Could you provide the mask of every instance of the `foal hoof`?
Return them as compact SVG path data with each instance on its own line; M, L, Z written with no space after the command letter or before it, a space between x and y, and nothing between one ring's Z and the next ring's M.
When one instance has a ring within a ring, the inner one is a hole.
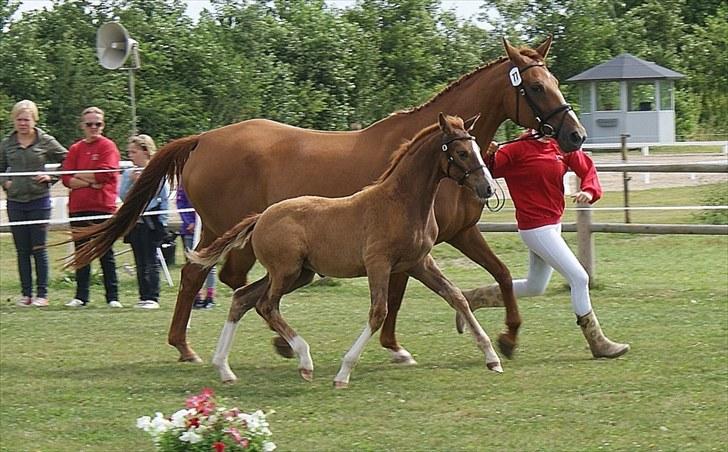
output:
M503 373L503 369L500 362L492 362L486 364L488 369L495 372L500 374Z
M501 333L499 336L497 341L499 349L504 356L509 359L512 358L517 345L515 341L510 338L506 333Z
M307 381L308 382L312 382L313 380L313 370L305 369L299 369L299 373L303 380Z
M465 325L465 320L461 314L460 313L456 313L455 320L456 329L459 334L463 334Z
M333 383L335 389L344 389L348 388L348 382L338 381L335 380Z
M181 355L178 360L178 362L200 363L203 363L203 361L197 354L193 354L191 355L183 356Z
M272 339L272 343L276 352L281 356L288 359L294 358L295 354L290 346L286 340L279 336L277 336Z

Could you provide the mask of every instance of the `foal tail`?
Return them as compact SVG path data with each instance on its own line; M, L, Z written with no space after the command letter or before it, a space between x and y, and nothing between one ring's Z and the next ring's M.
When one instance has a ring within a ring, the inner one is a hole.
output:
M208 268L214 265L228 254L233 248L243 248L249 241L253 231L261 214L257 213L245 218L226 232L207 247L198 251L188 251L186 254L190 261L203 267Z
M113 216L102 223L72 230L73 238L61 243L66 243L72 240L91 239L76 250L72 258L66 265L78 268L85 266L94 259L101 256L110 249L116 239L128 233L134 226L139 216L152 198L157 194L160 185L166 176L172 185L178 179L191 153L197 147L200 135L194 135L175 140L167 144L158 151L150 161L130 190L122 206Z

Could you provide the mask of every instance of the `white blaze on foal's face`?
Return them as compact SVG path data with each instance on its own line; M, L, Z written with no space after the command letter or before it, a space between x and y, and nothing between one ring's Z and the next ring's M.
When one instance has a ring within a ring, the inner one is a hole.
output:
M482 167L486 180L491 187L495 187L495 181L490 172L486 166L483 160L481 152L481 149L476 140L471 140L475 154L476 154L478 164Z

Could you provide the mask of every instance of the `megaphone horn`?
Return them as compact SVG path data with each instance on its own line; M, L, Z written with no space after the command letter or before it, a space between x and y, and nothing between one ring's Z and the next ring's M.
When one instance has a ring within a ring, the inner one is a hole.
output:
M97 56L101 65L107 69L120 69L130 54L133 55L133 69L139 69L138 46L138 42L130 37L126 29L119 22L110 22L102 25L98 30L96 42Z

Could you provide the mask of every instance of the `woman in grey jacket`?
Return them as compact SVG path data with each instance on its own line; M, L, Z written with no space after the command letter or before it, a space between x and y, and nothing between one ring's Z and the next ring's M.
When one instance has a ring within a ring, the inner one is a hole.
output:
M48 306L47 288L49 269L48 256L46 248L48 222L51 210L50 195L50 186L57 181L58 177L42 174L31 176L13 176L1 173L26 172L43 172L46 163L62 163L68 151L54 138L35 126L39 118L37 107L33 101L23 100L14 105L10 117L15 129L0 143L0 183L7 196L7 209L10 222L43 221L40 223L10 226L17 253L18 268L20 276L22 295L16 305L21 306ZM36 275L36 298L32 297L32 278L31 255L35 263Z

